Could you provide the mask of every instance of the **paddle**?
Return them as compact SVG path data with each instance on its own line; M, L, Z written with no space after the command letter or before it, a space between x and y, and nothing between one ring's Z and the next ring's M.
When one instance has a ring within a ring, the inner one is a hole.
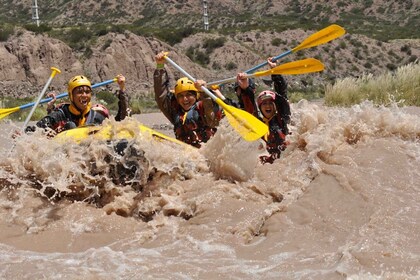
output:
M53 78L54 78L57 73L60 74L61 72L58 68L52 67L51 68L52 72L48 80L43 89L39 95L31 110L26 119L23 125L22 130L24 130L28 124L36 108L40 102L43 96L51 83Z
M277 60L297 51L316 46L326 43L339 37L345 34L345 30L341 27L339 25L333 24L313 34L308 37L300 44L294 48L272 58L273 63ZM257 70L267 65L269 63L266 61L252 68L245 71L246 74L252 73ZM210 85L214 85L218 84L219 85L224 83L231 82L231 79L216 81L208 83Z
M311 58L301 60L287 63L277 66L269 70L257 72L250 74L246 75L247 78L264 76L268 75L285 74L293 75L294 74L303 74L307 73L318 72L324 70L324 64L317 59ZM232 82L236 80L236 77L232 77L227 79L211 82L207 84L209 86L218 84L222 84Z
M335 39L345 34L345 30L339 25L333 24L313 34L308 37L300 44L294 48L272 58L273 63L277 60L297 51L317 46L326 43ZM259 69L267 65L269 63L266 61L244 72L247 73L251 73L258 69Z
M16 112L22 109L32 108L35 104L35 102L30 102L32 103L25 104L17 107L11 108L7 108L1 109L0 107L0 120L6 117L11 114ZM111 83L116 82L116 78L109 80L92 85L92 89L95 88L106 85ZM68 95L67 91L56 96L56 100L57 99L63 98L68 96ZM52 100L51 96L50 98L47 98L40 100L39 104L47 103L48 102Z
M219 105L224 109L226 117L233 128L247 141L254 141L260 138L268 132L268 126L249 113L240 109L230 106L224 103L221 99L217 97L205 87L203 86L200 88ZM168 62L187 77L194 82L197 81L183 69L165 55L164 59Z

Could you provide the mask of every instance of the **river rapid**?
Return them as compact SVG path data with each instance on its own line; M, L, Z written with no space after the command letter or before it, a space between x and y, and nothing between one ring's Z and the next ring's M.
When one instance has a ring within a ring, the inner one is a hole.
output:
M32 135L23 135L13 142L11 132L20 125L2 120L0 142L2 158L0 168L0 279L420 279L420 109L416 107L377 107L368 102L348 108L331 108L304 101L292 105L292 118L290 143L280 159L271 164L261 165L257 157L264 153L259 142L245 142L224 119L215 137L199 149L164 141L157 141L139 132L127 144L124 156L115 151L115 143L89 139L79 144L69 141L63 143L46 137L39 131ZM172 131L164 129L167 122L160 115L144 124L172 135ZM115 126L135 127L139 119L131 118L120 123L109 121Z

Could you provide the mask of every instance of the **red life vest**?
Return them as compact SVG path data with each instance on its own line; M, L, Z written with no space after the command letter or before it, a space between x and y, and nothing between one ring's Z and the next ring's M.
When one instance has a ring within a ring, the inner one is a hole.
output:
M203 107L199 106L200 102L197 102L186 112L180 108L172 118L174 126L174 132L177 139L191 145L196 147L200 147L202 142L207 142L215 133L218 130L214 127L207 126L204 122L204 112ZM220 109L218 112L215 112L220 120L221 114Z

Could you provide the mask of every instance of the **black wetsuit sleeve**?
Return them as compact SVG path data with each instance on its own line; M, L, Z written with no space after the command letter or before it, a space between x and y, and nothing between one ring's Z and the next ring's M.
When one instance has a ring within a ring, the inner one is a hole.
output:
M272 80L274 84L274 89L276 93L276 105L278 111L279 109L282 119L287 123L291 122L290 121L291 112L287 94L287 83L283 76L281 75L272 75Z
M118 111L116 117L115 115L115 120L118 121L124 120L128 115L129 117L130 110L129 106L128 97L124 91L118 89L117 94L116 94L119 100L118 103Z
M255 100L255 90L256 92L255 84L251 78L249 81L249 85L247 88L243 89L236 85L235 84L235 89L238 96L239 106L239 107L243 109L249 113L255 115L257 115L257 108Z

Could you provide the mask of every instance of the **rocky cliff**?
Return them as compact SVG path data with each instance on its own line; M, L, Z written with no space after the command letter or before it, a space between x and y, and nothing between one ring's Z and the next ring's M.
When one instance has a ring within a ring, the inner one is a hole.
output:
M121 72L128 78L128 89L134 96L143 96L152 92L153 80L153 72L155 68L154 55L161 50L169 51L172 59L196 78L212 81L234 76L238 73L262 62L269 56L274 56L296 46L315 31L305 31L298 29L279 32L260 32L252 31L230 36L224 36L216 34L200 33L185 38L181 43L171 46L152 37L139 36L127 31L123 33L109 33L98 38L91 47L92 53L88 59L59 40L24 30L19 30L5 42L0 42L0 96L9 96L22 97L36 95L42 89L50 74L50 67L55 66L61 70L62 74L56 76L51 87L60 92L65 92L67 81L74 75L83 74L89 77L93 82L97 82L110 79ZM320 84L348 76L357 76L367 73L377 74L408 63L416 57L420 57L420 44L418 40L403 40L386 43L377 41L362 35L347 34L327 44L290 54L283 62L312 57L320 59L326 65L326 70L321 73L295 76L288 76L291 86ZM206 51L203 42L207 39L215 39L224 37L224 44L208 53L209 61L204 67L192 61L186 54L190 49ZM172 78L177 78L180 74L171 67L167 67ZM273 39L279 39L279 43L273 44Z

